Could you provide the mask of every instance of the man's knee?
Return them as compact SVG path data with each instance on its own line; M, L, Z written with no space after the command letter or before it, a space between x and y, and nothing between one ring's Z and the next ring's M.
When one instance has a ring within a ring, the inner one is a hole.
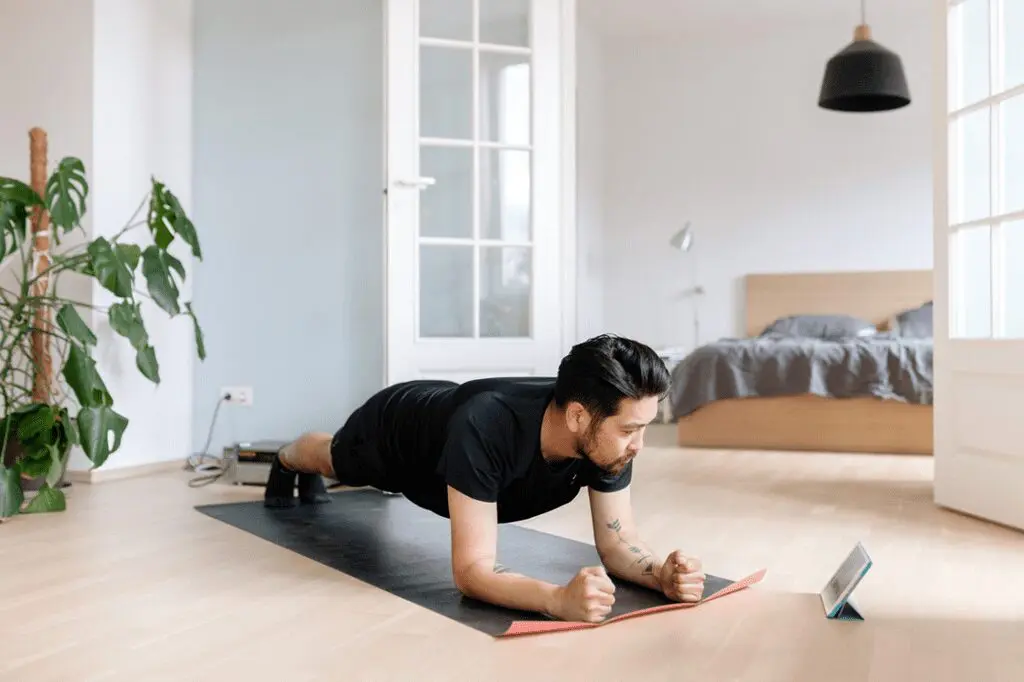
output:
M285 464L302 471L315 472L328 477L334 478L334 470L331 453L332 434L320 432L308 432L303 434L297 439L283 448L280 457Z

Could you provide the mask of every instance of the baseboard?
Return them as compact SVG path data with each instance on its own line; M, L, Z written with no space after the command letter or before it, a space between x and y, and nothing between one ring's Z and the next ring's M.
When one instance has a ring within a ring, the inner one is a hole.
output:
M99 483L173 472L182 470L183 464L181 460L167 461L107 469L85 470L75 470L66 472L66 478L73 483Z

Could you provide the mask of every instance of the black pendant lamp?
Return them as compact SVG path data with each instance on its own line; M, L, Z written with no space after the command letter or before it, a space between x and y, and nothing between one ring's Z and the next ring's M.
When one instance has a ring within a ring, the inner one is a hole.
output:
M850 112L876 112L897 109L908 105L911 99L901 60L897 54L873 41L865 17L865 0L861 0L861 24L855 29L853 42L832 57L827 63L819 97L819 106L827 110Z

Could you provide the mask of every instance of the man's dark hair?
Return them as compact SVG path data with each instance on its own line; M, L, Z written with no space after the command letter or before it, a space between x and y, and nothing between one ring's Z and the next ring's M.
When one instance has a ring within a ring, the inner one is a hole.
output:
M554 391L555 404L564 409L572 400L581 403L595 418L598 423L617 413L621 401L625 398L640 399L652 396L662 397L668 391L670 376L665 364L653 349L639 342L605 333L575 345L560 363Z

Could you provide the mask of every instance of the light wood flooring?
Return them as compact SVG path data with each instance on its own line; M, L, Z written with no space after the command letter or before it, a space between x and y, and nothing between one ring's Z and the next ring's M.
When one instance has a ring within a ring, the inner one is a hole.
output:
M695 609L643 617L592 630L506 640L493 639L193 511L194 504L258 498L259 490L217 485L191 490L185 472L72 488L67 513L17 518L0 527L0 680L15 682L329 680L682 680L775 682L1024 680L1024 535L937 508L932 501L932 459L919 457L680 450L671 446L672 428L661 426L637 463L633 498L645 537L660 551L678 548L703 558L707 572L736 578L766 566L766 581L751 589ZM826 621L816 594L855 542L863 541L876 564L855 595L865 622ZM584 494L573 505L526 525L582 540L591 540Z

